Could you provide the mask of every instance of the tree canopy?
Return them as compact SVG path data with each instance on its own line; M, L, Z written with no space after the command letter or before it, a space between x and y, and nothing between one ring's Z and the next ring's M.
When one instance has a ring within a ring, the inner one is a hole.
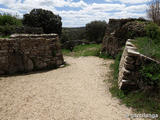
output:
M86 24L86 32L87 36L90 41L95 41L97 43L101 43L105 33L106 27L106 22L104 21L93 21L90 23Z
M48 34L49 33L56 33L60 35L62 30L62 26L61 17L59 15L55 15L52 11L40 9L33 9L29 14L25 14L23 18L23 24L31 27L42 27L44 32L44 33Z

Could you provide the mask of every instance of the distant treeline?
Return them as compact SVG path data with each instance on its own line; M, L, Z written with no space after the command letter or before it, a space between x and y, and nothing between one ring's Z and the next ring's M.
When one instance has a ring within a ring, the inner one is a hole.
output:
M61 42L63 43L67 41L81 40L90 42L101 43L104 36L107 24L105 21L93 21L87 24L86 25L85 27L69 28L64 28L62 29Z
M63 28L62 31L61 39L62 43L70 40L72 41L75 40L82 40L86 39L86 31L85 27L79 27L75 28Z

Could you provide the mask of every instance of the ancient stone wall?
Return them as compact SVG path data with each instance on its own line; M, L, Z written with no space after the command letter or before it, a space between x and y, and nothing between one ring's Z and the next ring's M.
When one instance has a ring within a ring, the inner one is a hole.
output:
M147 65L149 63L153 63L160 64L158 61L154 60L153 59L146 56L137 52L137 47L136 49L135 45L131 42L135 40L128 40L126 43L121 59L119 67L119 73L118 84L120 89L125 90L133 90L138 89L142 86L140 86L141 78L140 80L141 76L141 75L139 71L142 64L145 65Z
M16 35L12 35L10 38L4 39L0 39L0 75L7 74L11 74L21 72L28 72L38 70L51 68L55 68L63 64L64 62L60 46L58 35L54 34L42 34L38 35L34 34L14 34Z
M124 47L125 43L126 43L127 39L132 39L136 37L141 37L145 36L145 27L148 22L144 20L144 21L140 19L110 19L106 29L106 34L103 40L102 47L102 51L104 54L108 54L113 57L117 57L115 56L124 49L121 48Z

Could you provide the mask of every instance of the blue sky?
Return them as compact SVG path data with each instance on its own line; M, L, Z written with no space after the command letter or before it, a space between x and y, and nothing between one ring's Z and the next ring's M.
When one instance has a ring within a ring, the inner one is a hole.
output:
M146 18L146 14L147 4L150 0L0 0L0 13L4 13L5 12L9 13L13 15L18 15L19 17L23 17L23 14L28 13L34 8L41 8L53 11L54 14L58 14L62 17L63 27L78 27L85 26L85 24L95 20L103 20L107 21L107 23L110 18L124 18L133 17L135 18L142 17Z

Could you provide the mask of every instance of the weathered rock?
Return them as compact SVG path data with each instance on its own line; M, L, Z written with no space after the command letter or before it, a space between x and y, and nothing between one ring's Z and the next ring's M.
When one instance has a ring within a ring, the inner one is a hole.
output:
M127 71L128 70L134 70L135 68L136 67L132 64L129 64L125 63L124 65Z
M64 63L63 56L62 54L58 36L57 34L15 34L10 36L12 37L8 39L0 39L0 72L1 70L0 75L6 73L11 74L19 72L28 72L34 70L39 70L43 69L54 68L54 66L56 66L55 68L59 66Z

